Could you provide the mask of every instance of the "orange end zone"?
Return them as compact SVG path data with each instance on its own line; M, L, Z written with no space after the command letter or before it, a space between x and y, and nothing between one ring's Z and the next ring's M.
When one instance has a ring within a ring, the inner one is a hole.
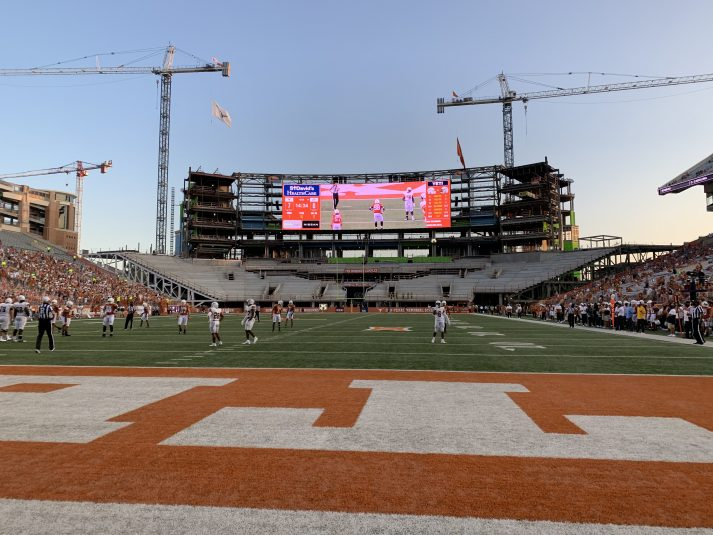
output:
M713 377L597 376L368 371L26 367L0 367L3 375L235 378L239 380L219 387L196 387L112 419L131 424L87 444L0 442L0 497L8 498L133 503L181 504L307 510L418 514L686 527L713 527L713 463L656 462L459 455L178 446L158 445L164 440L225 407L276 407L324 409L315 426L350 427L355 423L369 396L369 389L348 387L354 379L491 383L517 383L530 391L508 394L545 433L583 434L565 415L649 416L681 418L713 432Z

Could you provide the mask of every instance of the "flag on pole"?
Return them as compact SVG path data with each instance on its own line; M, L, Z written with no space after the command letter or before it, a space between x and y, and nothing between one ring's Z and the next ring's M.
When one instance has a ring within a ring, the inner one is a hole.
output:
M458 137L457 139L457 154L464 169L466 168L466 166L463 155L460 143Z
M226 110L213 100L211 106L211 114L229 127L233 126L232 125L232 120L227 110Z

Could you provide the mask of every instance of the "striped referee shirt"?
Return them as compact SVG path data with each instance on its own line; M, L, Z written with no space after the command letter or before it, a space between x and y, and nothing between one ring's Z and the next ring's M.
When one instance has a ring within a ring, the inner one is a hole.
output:
M699 305L695 307L691 307L690 314L691 319L701 319L703 316L703 308Z
M39 308L37 314L38 319L42 320L43 319L54 319L54 312L51 303L42 303Z

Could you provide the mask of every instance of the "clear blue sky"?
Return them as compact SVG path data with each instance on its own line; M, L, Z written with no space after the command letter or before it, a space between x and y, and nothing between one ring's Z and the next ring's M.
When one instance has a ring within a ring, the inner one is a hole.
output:
M500 73L552 73L578 71L671 76L713 72L710 56L710 22L713 18L713 3L707 0L574 2L570 1L317 1L205 2L127 0L122 2L70 1L13 2L3 6L3 31L0 35L0 68L33 67L97 53L159 47L170 43L205 59L215 57L232 62L232 78L225 79L215 72L174 77L169 185L180 188L189 166L229 173L234 171L342 173L438 169L458 167L454 140L459 136L468 166L503 162L501 107L496 105L448 109L444 115L436 115L435 98L465 91ZM575 205L582 235L615 234L630 242L661 243L688 241L713 231L713 215L706 212L702 187L660 198L655 189L713 151L713 83L530 102L526 117L522 105L514 104L515 162L521 164L548 159L574 181ZM109 174L92 173L86 180L83 248L96 249L124 246L147 248L154 241L158 139L157 83L154 75L51 78L0 78L0 173L58 166L78 159L94 162L112 158L114 167ZM211 98L230 110L234 128L229 129L209 116ZM32 179L36 186L72 190L74 180L57 177ZM586 84L586 76L531 78L564 87ZM497 95L499 88L492 82L473 96ZM628 77L592 77L592 83L627 81ZM537 86L512 82L518 92L537 90ZM176 64L192 64L190 58L178 54ZM161 64L159 56L142 65ZM73 65L94 65L94 58Z

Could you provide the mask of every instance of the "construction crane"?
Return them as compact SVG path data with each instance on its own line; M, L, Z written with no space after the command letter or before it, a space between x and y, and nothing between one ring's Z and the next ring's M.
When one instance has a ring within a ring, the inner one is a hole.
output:
M503 104L504 161L505 167L514 167L513 129L512 120L512 102L521 101L525 104L531 100L611 92L709 82L713 81L713 74L706 74L677 77L654 78L640 81L568 88L563 88L518 94L510 89L507 76L503 72L497 76L501 91L501 95L497 97L478 98L454 96L450 99L442 98L437 98L437 113L444 113L446 107L464 106L486 104Z
M82 208L83 190L83 181L89 171L99 169L102 174L106 173L112 166L112 161L108 160L99 164L87 163L89 162L78 161L58 167L45 169L5 174L0 174L0 180L49 175L58 174L66 174L75 173L76 178L75 221L75 230L77 234L77 248L81 251Z
M210 72L221 72L223 77L230 77L230 63L213 60L212 62L194 66L173 66L176 47L171 45L165 49L163 65L159 67L137 67L127 66L105 67L98 66L73 68L65 67L46 67L19 69L0 69L0 76L35 76L58 75L141 74L153 74L161 76L159 141L157 195L156 222L156 238L155 251L159 254L166 254L166 230L167 220L170 116L171 100L171 88L172 76L176 74Z

